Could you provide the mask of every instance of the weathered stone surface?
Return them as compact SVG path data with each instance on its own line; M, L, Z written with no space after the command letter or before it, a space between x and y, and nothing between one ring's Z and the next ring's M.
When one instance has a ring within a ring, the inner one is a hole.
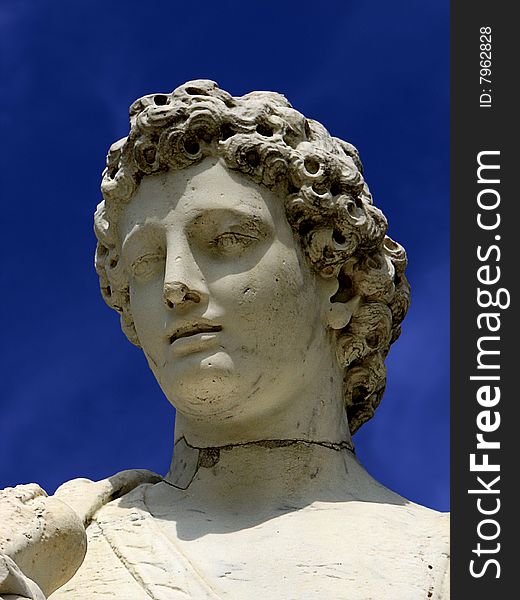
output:
M177 409L174 455L169 473L163 478L145 471L126 471L100 483L79 479L65 484L50 499L36 486L22 486L3 492L0 556L0 593L21 598L146 600L276 598L280 600L387 600L448 599L448 516L411 503L375 481L357 461L350 435L372 416L383 395L386 374L383 361L397 336L409 302L405 250L386 236L387 225L364 181L357 151L293 109L281 95L260 91L235 99L208 80L187 83L171 93L147 96L132 104L130 136L112 146L102 180L103 201L96 212L96 265L105 301L120 313L124 332L143 352L166 397Z

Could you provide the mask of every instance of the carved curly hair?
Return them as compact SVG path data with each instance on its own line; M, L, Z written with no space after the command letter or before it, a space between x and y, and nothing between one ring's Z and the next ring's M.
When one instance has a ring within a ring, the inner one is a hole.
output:
M108 305L120 313L123 330L130 341L139 346L129 302L129 280L119 258L121 247L117 226L121 209L131 198L144 176L172 169L183 169L210 156L220 156L230 169L239 171L285 198L285 214L314 271L325 277L336 277L340 284L334 300L343 301L359 296L359 307L349 323L337 336L337 357L344 370L344 394L350 428L353 433L373 415L382 398L386 381L384 361L390 346L399 336L401 323L409 306L410 288L404 274L407 260L404 249L386 235L388 221L375 205L362 175L362 165L357 151L351 144L331 136L320 123L304 117L281 95L273 92L254 92L235 98L211 81L198 80L188 82L170 93L144 96L130 106L130 134L110 147L101 187L104 200L99 204L95 216L95 231L98 239L95 262L103 297Z

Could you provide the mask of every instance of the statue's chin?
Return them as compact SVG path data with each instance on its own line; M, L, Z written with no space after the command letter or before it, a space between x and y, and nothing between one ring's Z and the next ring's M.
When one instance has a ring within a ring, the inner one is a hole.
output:
M212 350L204 352L198 352L179 357L172 357L168 362L158 369L154 367L154 372L166 397L179 412L187 416L203 420L210 419L229 419L240 412L241 396L240 390L248 388L247 379L241 376L229 354L221 350L217 351Z

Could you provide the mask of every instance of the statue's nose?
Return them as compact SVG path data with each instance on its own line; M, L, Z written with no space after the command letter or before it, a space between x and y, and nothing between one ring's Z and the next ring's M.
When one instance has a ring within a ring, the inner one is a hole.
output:
M189 288L185 283L178 281L173 281L171 282L165 282L163 296L165 304L168 308L172 308L190 303L199 303L201 300L201 294Z

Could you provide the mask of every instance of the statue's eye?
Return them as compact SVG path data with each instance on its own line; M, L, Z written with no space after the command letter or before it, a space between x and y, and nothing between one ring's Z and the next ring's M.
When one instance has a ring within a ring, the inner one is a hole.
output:
M254 236L242 233L232 232L224 232L212 240L211 245L222 251L227 251L235 249L245 248L259 239Z
M147 254L139 257L132 263L131 268L132 275L138 279L144 279L155 274L160 272L163 267L164 258L162 254Z

